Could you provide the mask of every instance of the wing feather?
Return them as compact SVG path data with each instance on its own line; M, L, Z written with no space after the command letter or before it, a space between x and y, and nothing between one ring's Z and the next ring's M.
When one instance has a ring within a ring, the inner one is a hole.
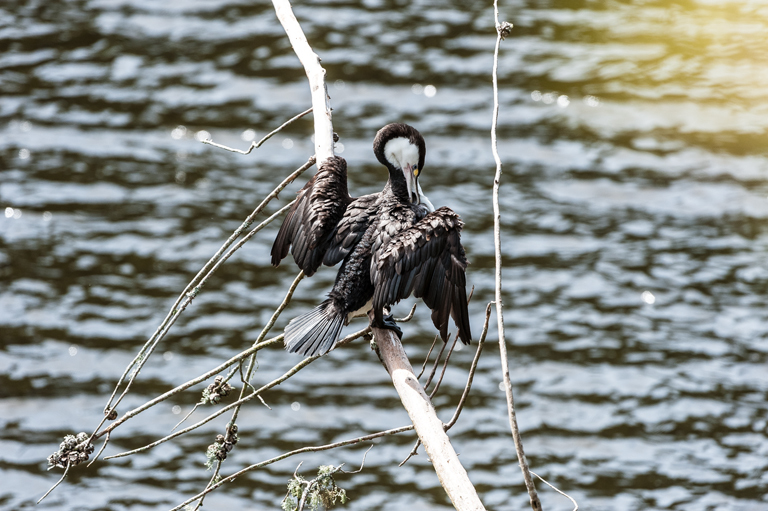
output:
M429 214L409 228L396 234L374 254L372 265L372 276L375 287L373 307L379 317L384 307L391 306L412 293L423 300L432 311L432 320L444 341L447 340L449 318L453 317L463 344L470 344L471 334L466 298L466 273L467 261L460 240L460 232L463 225L457 214L448 208L443 207Z
M324 161L318 171L298 193L297 199L284 220L273 245L271 253L273 266L277 266L290 250L298 266L309 276L313 275L322 262L328 250L339 222L353 199L349 196L347 184L347 169L346 162L343 158L336 156Z
M328 247L322 263L332 267L346 257L354 248L362 238L371 223L377 219L376 211L379 194L371 194L354 199L347 207L345 213L339 221L333 237L329 240Z

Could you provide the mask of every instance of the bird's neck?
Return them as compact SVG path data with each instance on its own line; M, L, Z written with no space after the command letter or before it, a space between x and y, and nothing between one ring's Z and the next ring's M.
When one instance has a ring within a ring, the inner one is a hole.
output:
M389 170L389 179L385 188L390 190L391 192L399 201L409 203L411 202L408 194L407 185L402 170L391 167Z

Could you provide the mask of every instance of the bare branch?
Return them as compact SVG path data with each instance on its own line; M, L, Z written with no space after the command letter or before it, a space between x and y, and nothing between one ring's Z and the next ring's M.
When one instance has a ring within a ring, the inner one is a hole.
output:
M303 360L280 377L265 385L256 391L220 409L198 422L184 429L175 432L156 441L139 448L109 456L104 458L105 460L128 456L148 450L170 440L200 427L230 410L256 397L262 392L267 390L281 383L308 365L319 357L311 357Z
M514 443L533 511L541 511L542 507L530 474L517 424L512 387L509 372L509 366L504 329L503 308L501 291L502 281L499 194L499 189L502 170L502 166L497 147L496 127L498 120L499 105L498 92L498 57L501 40L508 35L512 27L510 23L499 23L498 0L494 0L494 12L497 37L494 52L492 78L494 103L493 110L491 132L491 147L496 166L496 170L493 187L494 235L495 257L495 297L500 353L504 385L507 399L508 415Z
M367 455L374 446L373 443L365 452L359 469L354 471L342 471L343 473L348 474L354 474L359 473L363 470L365 462L366 457Z
M414 304L408 315L402 318L396 318L395 321L400 322L409 322L413 317L418 304L414 302Z
M301 270L292 283L286 295L269 320L262 330L256 341L257 344L264 338L274 325L282 312L290 302L295 291L301 281L305 275ZM244 397L252 375L254 367L256 352L251 356L246 374L243 380L244 384L240 394L240 400ZM238 405L234 410L231 423L236 423L240 408ZM259 394L259 398L264 405L268 407L261 396Z
M431 346L425 359L419 374L418 373L417 380L420 379L424 372L426 366L429 360L429 358L436 344L438 338L439 338L439 334L440 333L436 334L434 338Z
M110 439L110 434L109 431L106 435L105 439L101 447L89 464L86 466L89 467L100 457L107 445Z
M104 430L94 435L94 439L107 434L129 419L165 400L183 391L216 375L230 366L235 364L251 355L253 353L271 345L282 342L283 336L282 334L274 338L265 341L242 352L226 361L215 368L157 397L127 413L121 417Z
M491 310L491 303L488 303L486 310L486 316L482 332L478 344L477 350L469 371L467 382L453 417L446 425L446 430L450 429L457 421L470 391L474 376L485 341L488 329Z
M462 395L452 418L449 422L444 425L446 432L455 425L462 411L471 388L474 376L484 344L488 330L489 320L491 312L491 302L486 307L486 315L483 329L478 344L477 350L469 371L467 382ZM414 446L408 455L398 466L402 466L412 457L418 454L418 448L421 443L418 439Z
M205 403L201 402L196 403L192 409L171 429L171 432L175 431L178 427L188 419L197 409L200 405Z
M295 471L294 470L293 478L297 478L298 476L298 472L300 468L304 461L300 461L298 465Z
M447 344L444 341L439 351L430 374L424 385L425 390L429 386L435 374L441 358Z
M434 407L423 389L418 382L400 341L392 331L374 327L372 328L381 357L404 406L416 429L418 435L426 450L441 483L457 511L471 510L476 511L485 509L445 432L443 422L437 417Z
M567 494L562 491L534 472L531 471L531 473L554 490L567 498L573 503L575 507L574 507L573 511L578 511L579 507L577 501Z
M216 143L211 139L206 139L201 141L202 143L232 152L238 153L244 155L251 154L252 150L258 148L265 142L280 131L292 123L304 116L310 113L314 109L310 108L305 111L293 117L271 132L257 142L252 142L248 149L245 151L223 145Z
M197 423L182 430L177 431L156 441L139 448L110 456L103 459L110 459L127 456L150 449L160 444L198 428L226 412L256 397L265 391L281 383L311 363L321 357L315 356L303 360L281 376L248 395L220 409ZM336 349L370 332L370 327L366 328L347 336L336 344L333 349ZM280 336L261 343L257 346L264 347L267 343L273 344L277 341L283 341L282 333ZM241 359L249 356L256 347L255 346L237 356ZM244 353L248 354L243 356ZM210 372L208 374L210 378Z
M127 393L144 364L179 316L198 293L207 280L216 270L227 259L249 239L290 207L286 205L255 228L239 243L233 248L228 250L232 244L253 222L256 216L288 185L314 164L315 160L313 156L303 165L287 177L265 198L233 233L190 282L179 296L164 320L132 361L126 368L123 374L119 379L105 408L105 416L95 429L91 439L95 438L96 433L106 420L106 415L118 405ZM114 404L112 404L120 387L132 368L133 372L125 388Z
M72 463L68 461L67 465L64 472L59 480L37 501L37 505L38 504L43 500L58 486L63 482L66 477Z
M444 362L441 374L430 395L430 400L435 396L438 391L446 371L452 353L453 353L459 335L458 331L454 337L453 342Z
M171 509L170 511L178 511L187 505L201 498L206 494L248 472L274 463L295 455L307 452L317 452L360 443L380 437L394 435L415 429L413 425L388 430L348 440L320 446L311 446L297 449L270 459L247 467L231 475L224 478L209 488Z
M234 425L237 421L238 415L248 388L252 389L255 395L265 407L271 409L264 400L260 391L257 390L249 383L256 363L256 353L253 353L250 357L248 368L244 376L242 372L242 363L239 365L241 380L243 384L240 395L239 404L235 407L231 418L229 424ZM289 304L298 285L305 275L302 270L295 278L281 304L277 307L270 319L264 327L254 344L258 344L269 332L284 309ZM216 468L212 477L206 486L207 488L214 484L220 472L223 460L219 459L216 464ZM203 496L194 508L197 509L203 505L204 498Z
M315 145L315 155L319 166L326 160L334 156L332 119L328 93L324 79L325 71L320 64L320 60L310 46L292 10L289 0L272 0L278 18L290 40L291 44L307 75L309 82L312 100L314 123Z

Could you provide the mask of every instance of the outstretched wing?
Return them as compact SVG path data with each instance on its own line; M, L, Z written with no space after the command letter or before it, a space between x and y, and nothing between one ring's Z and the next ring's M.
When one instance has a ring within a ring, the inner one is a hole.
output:
M286 257L290 248L295 261L300 268L309 276L313 275L322 262L326 252L332 240L335 229L353 199L349 196L347 184L347 165L343 158L335 156L324 161L318 171L298 193L297 200L289 210L282 224L271 250L272 264L276 267Z
M373 257L371 273L375 287L373 306L377 319L381 320L382 308L394 304L413 293L416 297L420 297L432 311L432 319L443 340L447 341L448 317L452 316L458 328L459 336L464 344L469 344L471 339L466 293L466 278L465 271L468 264L460 240L460 232L464 222L450 208L442 207L428 215L408 229L399 233Z
M334 266L348 255L360 241L371 224L378 219L376 208L379 198L379 194L371 194L354 199L348 206L342 218L339 222L333 237L329 244L323 262L326 266Z

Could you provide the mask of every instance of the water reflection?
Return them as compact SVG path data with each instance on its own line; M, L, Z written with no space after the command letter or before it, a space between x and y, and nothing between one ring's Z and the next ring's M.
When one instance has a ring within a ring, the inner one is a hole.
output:
M528 455L537 472L577 498L585 510L765 508L768 466L768 270L765 265L768 184L765 32L768 8L763 2L555 1L501 3L502 15L516 26L501 50L499 148L505 166L501 197L506 315L515 387ZM43 462L65 433L91 428L112 385L186 283L268 191L310 155L312 122L304 117L248 157L217 151L199 139L241 148L305 108L310 98L302 70L267 3L132 0L55 2L22 1L0 7L0 363L1 510L29 508L54 480ZM335 127L349 165L352 194L376 192L386 176L371 154L371 137L387 121L410 121L426 136L429 148L423 184L433 203L450 205L467 221L464 236L475 294L471 321L479 326L485 303L494 296L489 194L494 163L489 149L490 73L494 34L490 3L382 1L295 4L297 14L328 72ZM226 464L229 471L305 444L335 441L408 423L385 373L363 342L338 351L264 396L269 405L244 408L239 421L241 442ZM294 266L268 267L272 226L242 249L198 296L141 375L132 406L167 389L251 344L295 273ZM166 509L206 484L204 451L224 426L215 422L198 434L138 457L79 472L44 505L70 509ZM451 437L489 509L525 509L526 502L506 423L497 362L491 348L481 360L473 395ZM411 447L412 437L383 439L369 454L364 472L340 482L352 498L349 509L449 509L449 504L424 455L396 469ZM210 507L276 506L299 459L250 475L206 502ZM191 392L136 421L107 451L134 448L166 434L200 397ZM474 350L456 352L435 404L447 416L456 403ZM407 329L407 350L418 364L434 336L428 315L421 308ZM331 283L336 272L327 269L298 287L292 312L306 310ZM275 349L260 356L257 381L269 381L296 361ZM358 466L364 448L304 456L304 468L330 463ZM543 488L546 509L568 503Z

